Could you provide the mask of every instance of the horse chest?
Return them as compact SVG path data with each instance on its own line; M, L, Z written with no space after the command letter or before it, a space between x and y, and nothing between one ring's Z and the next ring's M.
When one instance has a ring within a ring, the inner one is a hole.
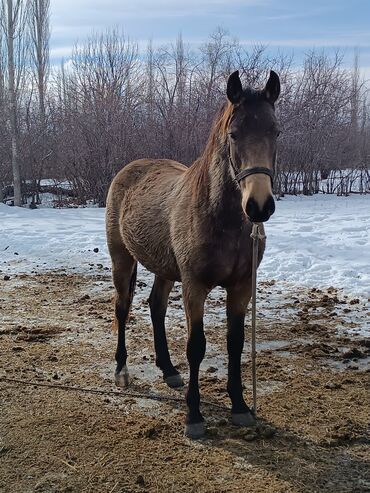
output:
M239 233L239 235L235 234L226 234L221 236L218 241L202 245L202 251L199 257L198 267L199 277L209 286L219 285L224 286L235 283L250 277L252 256L251 243L249 235Z

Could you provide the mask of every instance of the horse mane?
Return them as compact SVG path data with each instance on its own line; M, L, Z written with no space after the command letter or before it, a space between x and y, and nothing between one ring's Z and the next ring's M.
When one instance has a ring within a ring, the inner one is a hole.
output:
M191 166L188 171L194 193L198 194L207 187L209 179L209 166L214 156L215 152L220 146L220 144L224 141L227 131L232 113L233 106L230 102L226 101L221 107L217 114L213 123L212 128L203 152Z

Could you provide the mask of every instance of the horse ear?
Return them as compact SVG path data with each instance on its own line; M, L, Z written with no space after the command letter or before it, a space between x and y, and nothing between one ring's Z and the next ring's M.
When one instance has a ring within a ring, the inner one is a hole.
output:
M264 93L267 100L273 105L278 98L280 93L280 81L279 76L275 72L271 70L269 78L264 89Z
M227 96L229 100L232 104L236 104L240 102L241 97L243 93L242 85L239 76L239 71L235 71L229 76L227 84Z

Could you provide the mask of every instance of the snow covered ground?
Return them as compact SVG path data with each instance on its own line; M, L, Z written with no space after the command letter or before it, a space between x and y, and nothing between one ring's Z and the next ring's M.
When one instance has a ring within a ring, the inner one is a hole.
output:
M326 195L318 195L313 197L286 197L276 203L277 207L275 214L266 225L267 241L267 250L259 272L259 279L274 279L302 286L327 287L331 285L343 289L346 293L367 299L370 295L370 196L339 197ZM110 267L110 263L105 241L104 218L104 209L92 208L66 209L42 209L34 210L15 208L0 204L0 271L5 274L62 268L79 272L87 272ZM148 274L142 270L140 275L145 278ZM100 249L96 254L94 248Z

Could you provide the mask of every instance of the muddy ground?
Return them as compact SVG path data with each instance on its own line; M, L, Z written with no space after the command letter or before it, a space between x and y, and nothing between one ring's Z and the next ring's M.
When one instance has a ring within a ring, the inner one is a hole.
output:
M369 406L368 382L369 340L364 339L364 328L369 319L369 307L335 289L294 289L273 281L260 284L258 343L258 403L261 422L275 428L275 436L267 437L258 433L246 433L230 424L226 391L226 357L224 305L223 293L214 293L207 305L206 331L208 347L200 378L204 413L208 427L207 438L194 443L183 436L184 405L181 400L162 401L109 392L118 390L113 386L115 336L111 331L112 291L109 274L85 276L59 273L19 275L0 282L0 492L243 492L364 492L370 490L368 438ZM128 391L159 396L182 397L185 391L168 390L155 366L147 303L148 286L140 280L128 331L129 366L132 381ZM173 360L187 379L187 368L184 349L186 334L181 307L180 289L172 292L167 326ZM247 342L243 359L243 375L247 400L251 401L251 371L249 354L250 322L247 318ZM3 378L104 390L102 394L27 385L7 381Z

